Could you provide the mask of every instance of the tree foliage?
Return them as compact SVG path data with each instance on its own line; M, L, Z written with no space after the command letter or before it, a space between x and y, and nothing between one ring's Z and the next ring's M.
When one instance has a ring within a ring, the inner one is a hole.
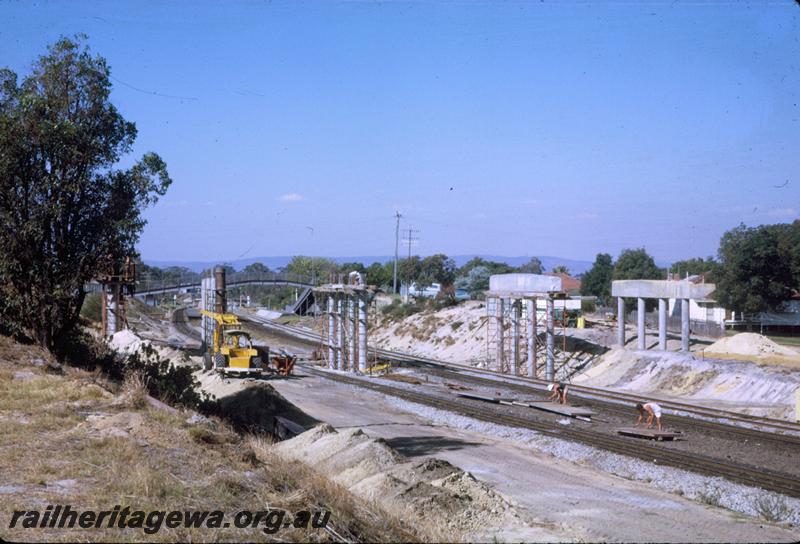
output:
M663 279L664 275L662 271L655 263L652 257L643 248L637 249L626 249L622 251L615 264L613 275L613 280L640 279Z
M19 83L17 75L8 69L0 70L0 323L11 332L28 337L50 349L73 328L85 297L84 284L96 274L102 261L119 261L135 252L134 247L145 224L141 211L164 194L171 182L164 161L155 153L147 153L127 170L115 167L119 160L130 152L137 133L134 123L125 120L110 101L110 69L104 58L91 55L82 36L73 39L62 38L34 63L32 72Z
M373 262L366 270L366 279L368 284L376 286L380 288L391 288L393 284L393 262L389 262L382 264L378 262Z
M615 264L612 280L641 279L663 279L666 275L658 268L653 259L642 247L638 249L626 249L622 251ZM626 308L631 311L636 305L636 300L629 297L626 301ZM655 306L655 300L649 298L646 302L648 312Z
M687 276L704 275L707 282L714 282L720 264L710 256L705 259L701 258L693 258L675 262L670 266L670 270L678 279L682 279Z
M249 275L258 276L264 276L268 275L272 272L269 267L264 264L260 262L255 262L245 266L242 270L242 272Z
M552 272L558 274L565 274L569 275L569 271L567 267L564 265L558 265L553 268Z
M522 265L515 270L521 273L540 274L544 273L541 261L538 257L532 257L528 262Z
M598 253L592 268L583 275L581 286L581 295L598 297L602 304L607 304L610 298L611 292L611 283L614 271L614 267L611 255L606 253Z
M726 308L740 312L753 313L775 309L800 289L800 220L790 224L764 225L752 228L741 225L725 233L720 241L719 254L720 265L717 280L716 298Z
M339 270L338 265L331 259L320 257L313 257L298 255L293 257L289 263L283 268L283 272L290 274L301 281L322 283L334 281L338 281L337 277Z

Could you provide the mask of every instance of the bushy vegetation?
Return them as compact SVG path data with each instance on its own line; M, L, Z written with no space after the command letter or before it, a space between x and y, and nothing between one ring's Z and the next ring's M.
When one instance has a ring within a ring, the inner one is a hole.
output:
M81 35L73 39L61 38L36 60L31 73L18 82L18 75L6 68L0 71L0 205L0 326L19 337L27 338L50 350L63 341L74 327L85 297L84 285L100 271L135 253L135 245L145 224L142 211L157 201L172 183L163 160L154 153L147 153L125 170L118 167L119 161L131 152L137 133L135 125L124 118L110 101L111 88L110 69L103 57L92 56Z

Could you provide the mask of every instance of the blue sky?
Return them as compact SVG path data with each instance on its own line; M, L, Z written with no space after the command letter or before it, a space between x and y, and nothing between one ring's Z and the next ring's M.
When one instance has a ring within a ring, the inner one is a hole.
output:
M33 60L58 36L86 32L93 50L109 59L115 83L113 102L140 129L134 156L153 149L165 159L175 182L166 197L146 214L149 221L138 249L151 260L225 260L262 255L384 255L394 253L394 210L403 213L402 227L420 229L414 253L549 255L591 260L597 252L644 246L659 262L715 254L720 234L742 222L748 225L792 221L800 214L800 6L789 0L769 2L379 2L0 2L0 64L26 74Z

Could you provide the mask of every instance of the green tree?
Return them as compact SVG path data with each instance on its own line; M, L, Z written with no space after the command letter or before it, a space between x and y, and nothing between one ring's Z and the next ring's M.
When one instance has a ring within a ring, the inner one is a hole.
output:
M393 280L393 270L391 266L387 268L387 266L378 262L373 262L366 270L366 280L368 284L377 286L378 288L391 287Z
M146 222L141 212L165 193L171 182L164 161L155 153L147 153L127 170L116 167L119 160L131 151L137 132L134 123L125 120L110 101L110 70L104 58L91 55L82 35L74 39L62 38L48 48L47 53L36 60L32 72L18 84L18 76L9 69L0 70L0 323L10 332L28 337L51 350L73 329L85 296L84 284L97 274L102 262L118 262L135 253L135 245Z
M419 256L411 256L413 257L401 259L398 264L398 275L400 280L405 284L409 284L418 279L421 271L421 260Z
M538 274L543 274L543 269L541 261L538 257L532 257L528 262L522 265L515 270L521 273Z
M713 282L720 264L711 257L704 258L694 258L675 262L670 267L670 271L676 275L679 279L685 278L688 274L689 276L700 275L705 275L706 281Z
M302 281L311 282L314 280L318 283L323 283L329 281L338 281L337 277L339 268L337 264L331 259L319 257L312 257L299 255L293 257L289 263L284 267L283 271Z
M592 268L583 275L581 286L581 295L588 296L596 296L602 304L607 304L610 299L611 287L611 283L614 271L614 267L611 255L606 253L598 253Z
M362 273L366 273L366 268L363 263L357 262L347 262L339 265L338 269L339 273L346 275L353 271L356 271Z
M717 280L716 299L725 307L732 310L747 313L755 313L774 309L800 288L800 276L797 271L800 261L800 220L790 224L764 225L750 229L743 224L727 232L722 236L718 253L720 264Z
M423 289L435 282L443 286L451 286L455 278L456 267L454 261L443 254L436 254L424 258L420 263L419 273L416 279L417 283L419 289Z
M613 275L613 280L640 279L663 279L666 275L658 267L651 256L642 248L638 249L626 249L622 251L615 264ZM626 300L626 307L630 310L636 306L636 300L630 298ZM648 300L647 305L648 311L654 307L655 300Z
M558 265L553 268L552 272L558 274L565 274L569 275L569 271L567 267L564 265Z
M245 274L253 276L265 276L271 273L271 270L267 266L260 262L254 262L244 267L242 271Z

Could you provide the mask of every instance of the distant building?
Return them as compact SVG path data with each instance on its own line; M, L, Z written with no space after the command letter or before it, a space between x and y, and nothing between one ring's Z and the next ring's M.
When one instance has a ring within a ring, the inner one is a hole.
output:
M572 295L580 295L581 285L581 280L577 278L573 277L568 274L564 273L554 273L545 273L544 275L556 277L560 278L562 282L562 288L567 294Z

